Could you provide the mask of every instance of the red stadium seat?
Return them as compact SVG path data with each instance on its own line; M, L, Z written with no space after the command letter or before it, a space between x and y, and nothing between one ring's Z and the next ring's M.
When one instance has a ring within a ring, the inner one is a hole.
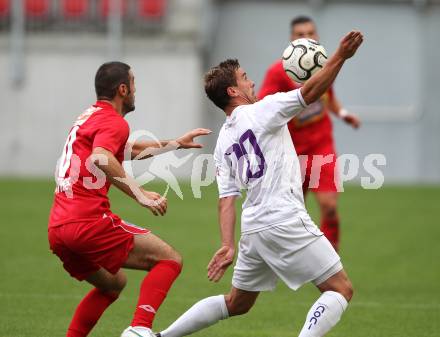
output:
M62 5L61 7L63 16L66 18L79 18L84 16L88 13L89 9L89 0L62 0Z
M100 12L103 17L107 17L109 15L110 9L110 1L113 1L111 0L101 0L100 3ZM127 1L125 0L119 0L120 2L121 7L122 15L125 15L127 11Z
M8 15L10 11L10 1L8 0L0 0L0 17L3 17Z
M166 11L166 0L138 0L139 6L139 13L141 17L148 18L160 18L164 16Z
M48 15L49 13L49 0L26 0L25 3L25 11L28 17L43 17Z

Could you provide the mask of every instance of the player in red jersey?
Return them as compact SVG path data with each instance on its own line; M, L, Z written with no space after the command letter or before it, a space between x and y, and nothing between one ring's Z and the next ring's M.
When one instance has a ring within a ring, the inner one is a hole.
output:
M337 209L337 190L338 178L336 169L336 154L332 131L332 124L329 114L329 110L354 128L359 128L360 120L354 115L347 112L336 97L332 87L319 100L313 103L298 116L288 123L288 127L297 153L301 160L304 177L303 190L305 195L309 189L314 192L320 207L321 221L321 230L337 250L339 246L339 219ZM291 80L284 71L281 59L269 67L258 95L259 99L277 92L286 92L297 88L301 86ZM291 41L301 38L309 38L319 41L317 30L315 24L311 18L303 16L298 16L291 21Z
M80 281L85 280L94 286L77 307L67 332L67 337L86 337L107 307L118 298L126 283L126 277L121 268L149 271L141 284L139 298L131 325L123 332L122 337L136 337L154 336L151 330L153 320L170 287L181 271L182 258L173 248L146 229L127 223L111 212L107 193L112 184L156 215L165 215L167 208L167 200L157 193L143 190L125 172L121 164L123 160L143 159L165 151L180 148L199 148L203 146L194 142L194 137L210 134L210 129L196 129L175 140L156 142L136 141L128 145L129 127L123 116L134 110L135 92L134 76L128 65L120 62L111 62L102 65L98 70L95 79L97 102L78 117L70 131L57 168L56 179L57 185L49 222L48 235L51 250L60 258L69 274Z

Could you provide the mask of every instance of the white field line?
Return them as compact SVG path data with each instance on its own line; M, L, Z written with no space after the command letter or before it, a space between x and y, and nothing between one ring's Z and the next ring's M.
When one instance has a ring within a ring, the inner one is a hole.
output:
M368 308L381 307L401 309L412 310L416 309L423 310L440 310L440 303L392 303L370 302L361 302L355 300L348 306L353 307ZM55 294L33 293L29 294L21 293L0 293L0 298L35 298L39 299L62 300L70 299L81 300L83 297L83 295ZM304 302L296 302L292 299L291 304L293 306L304 306L308 307L312 305L312 302L308 303ZM174 298L173 300L183 301L188 302L186 301L192 300L195 302L199 300L199 298L183 298L185 299ZM131 298L121 295L118 301L122 301L131 300Z

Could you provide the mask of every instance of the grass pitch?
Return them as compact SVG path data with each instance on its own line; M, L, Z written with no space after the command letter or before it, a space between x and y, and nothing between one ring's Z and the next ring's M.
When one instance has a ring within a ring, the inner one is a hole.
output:
M439 213L440 187L409 187L386 187L379 190L364 190L351 186L340 196L340 209L342 224L342 242L341 253L344 265L354 283L355 293L352 303L340 323L328 336L333 337L402 337L406 336L423 337L440 336L440 228ZM54 185L52 181L2 179L0 183L0 213L2 219L0 229L1 264L0 291L0 337L47 337L64 336L75 307L90 287L85 283L80 283L70 278L57 258L49 252L47 240L47 219L52 200ZM154 217L119 192L113 190L111 196L113 211L128 221L147 227L178 249L184 257L184 269L157 316L155 330L163 329L189 307L199 299L229 291L232 267L219 284L208 283L205 266L219 245L216 206L217 198L214 184L202 190L202 199L194 199L188 185L183 188L184 200L180 199L173 194L169 196L168 214L162 218ZM302 326L308 309L318 296L317 290L309 284L295 293L280 283L276 291L262 294L249 314L224 321L195 335L209 337L277 337L297 336ZM139 271L127 271L129 282L120 299L108 309L92 333L92 337L118 336L130 322L137 298L138 288L144 273ZM312 196L307 204L316 222L318 213ZM164 186L154 185L150 189L161 191Z

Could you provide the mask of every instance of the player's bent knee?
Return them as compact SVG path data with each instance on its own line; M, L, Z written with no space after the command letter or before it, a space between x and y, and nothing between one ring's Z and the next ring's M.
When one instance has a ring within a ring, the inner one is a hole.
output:
M118 278L118 280L116 284L117 290L118 288L121 292L124 289L127 283L127 278L125 274L122 275L122 276Z
M182 267L183 267L183 259L182 257L177 251L173 250L173 251L170 255L169 260L171 260L177 263Z
M162 254L161 258L156 261L156 263L157 263L164 260L172 261L176 263L181 267L183 267L183 259L181 255L176 251L174 249L170 249L169 251L164 254Z
M327 198L319 200L319 203L322 215L327 218L333 218L337 217L337 198Z
M104 292L109 293L115 293L119 294L125 287L127 283L127 279L126 275L121 273L122 274L116 274L112 279L107 281L104 283L97 286L97 288Z
M249 312L252 307L252 305L235 305L230 308L228 306L228 311L230 316L234 316L243 315Z
M332 219L337 217L338 216L337 211L337 204L335 203L329 202L331 203L323 203L325 204L321 205L322 213L325 218Z
M227 295L225 298L226 305L228 310L229 316L234 316L243 315L249 312L253 305L253 303L242 302L238 301L234 301L231 297Z
M350 301L354 293L353 286L345 271L342 270L328 279L322 283L317 286L321 292L332 291L340 293L348 301Z
M346 299L348 302L352 299L354 292L353 286L351 282L348 280L344 290L344 293L342 294Z
M112 283L110 287L111 288L110 291L116 292L120 293L125 287L127 283L127 278L125 274L119 274Z
M328 209L325 213L325 217L329 219L333 219L338 217L337 210L336 208L332 208Z
M130 263L126 264L126 266L133 267L144 270L149 271L159 263L162 261L172 261L178 264L182 269L183 263L183 259L181 255L171 247L167 246L166 248L152 254L150 253L146 253L134 258Z
M351 282L347 279L346 281L336 287L335 291L339 292L347 301L348 302L352 299L354 292L354 290Z

